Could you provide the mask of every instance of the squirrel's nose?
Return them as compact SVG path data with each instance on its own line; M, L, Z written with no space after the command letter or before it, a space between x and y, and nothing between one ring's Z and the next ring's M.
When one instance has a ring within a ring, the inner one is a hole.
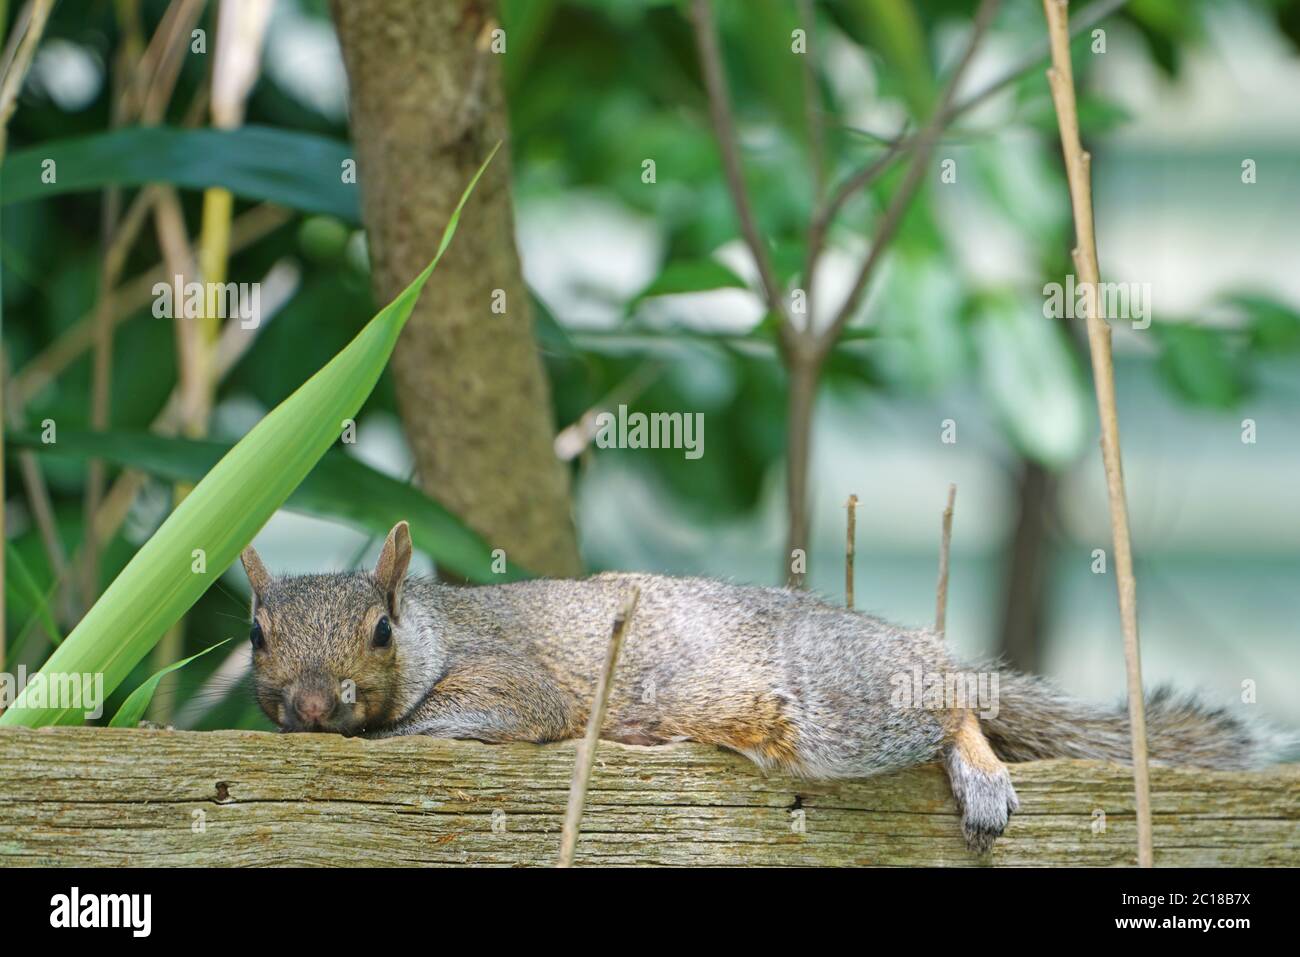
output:
M292 705L295 713L302 722L309 725L321 723L333 713L336 703L334 696L325 690L317 689L308 689L297 692L293 698Z

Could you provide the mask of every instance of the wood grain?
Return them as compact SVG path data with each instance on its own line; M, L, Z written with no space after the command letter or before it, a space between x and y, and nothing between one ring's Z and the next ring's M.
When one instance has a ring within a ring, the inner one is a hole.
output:
M371 741L324 735L63 728L0 731L0 865L178 866L297 865L338 866L447 865L550 866L556 858L574 759L574 745L492 745L414 737ZM894 866L899 865L1134 865L1133 786L1128 768L1094 762L1044 761L1010 766L1023 807L988 859L967 853L945 777L936 765L858 782L810 782L762 772L737 755L694 744L647 748L600 742L575 863L582 865ZM1152 768L1157 865L1300 866L1300 765L1256 773L1220 773L1191 769Z

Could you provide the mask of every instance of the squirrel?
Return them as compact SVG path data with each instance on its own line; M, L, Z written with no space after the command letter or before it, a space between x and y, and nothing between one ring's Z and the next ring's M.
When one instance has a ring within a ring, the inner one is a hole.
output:
M412 548L407 522L390 531L373 571L272 578L251 545L240 555L253 592L251 640L255 699L282 731L322 731L375 738L416 734L490 742L549 742L583 736L613 622L633 588L640 591L636 611L628 623L600 737L639 746L691 740L737 751L761 766L812 778L859 778L942 759L958 805L965 839L973 851L987 852L1020 805L1005 762L1057 757L1127 761L1130 751L1127 713L1072 701L1043 678L998 671L993 703L908 694L917 676L964 674L938 633L897 627L864 613L829 605L808 592L651 574L605 573L582 580L536 580L463 588L407 575ZM1277 741L1251 722L1161 690L1147 697L1146 713L1151 760L1223 769L1252 769L1275 761Z

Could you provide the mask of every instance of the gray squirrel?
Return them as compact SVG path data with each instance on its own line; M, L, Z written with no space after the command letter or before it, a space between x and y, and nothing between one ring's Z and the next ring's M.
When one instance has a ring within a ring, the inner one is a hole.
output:
M734 749L760 765L816 779L861 777L943 760L971 850L988 851L1019 804L1004 762L1059 757L1127 761L1130 750L1126 710L1100 708L1070 699L1041 678L998 671L995 701L948 695L969 672L952 659L942 639L931 631L902 629L865 614L834 607L805 592L661 575L608 573L581 580L536 580L492 586L454 587L406 575L412 548L407 522L389 533L374 571L272 578L251 545L240 556L253 592L251 639L256 700L272 721L284 731L324 731L373 738L417 734L495 742L544 742L582 737L614 620L633 588L640 598L626 631L601 738L646 746L687 740ZM1150 757L1158 762L1237 770L1264 766L1279 757L1277 739L1260 726L1186 698L1158 691L1146 701ZM918 694L918 676L945 695Z

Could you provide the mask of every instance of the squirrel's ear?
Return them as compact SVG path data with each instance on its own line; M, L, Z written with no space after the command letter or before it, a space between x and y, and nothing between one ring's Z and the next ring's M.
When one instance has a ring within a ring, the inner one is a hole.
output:
M270 584L272 579L254 548L250 545L242 551L240 558L256 600L261 600Z
M398 599L401 585L405 577L412 552L412 544L407 521L401 521L392 528L385 542L378 560L375 572L376 581L386 597L390 618L396 620L398 616Z

